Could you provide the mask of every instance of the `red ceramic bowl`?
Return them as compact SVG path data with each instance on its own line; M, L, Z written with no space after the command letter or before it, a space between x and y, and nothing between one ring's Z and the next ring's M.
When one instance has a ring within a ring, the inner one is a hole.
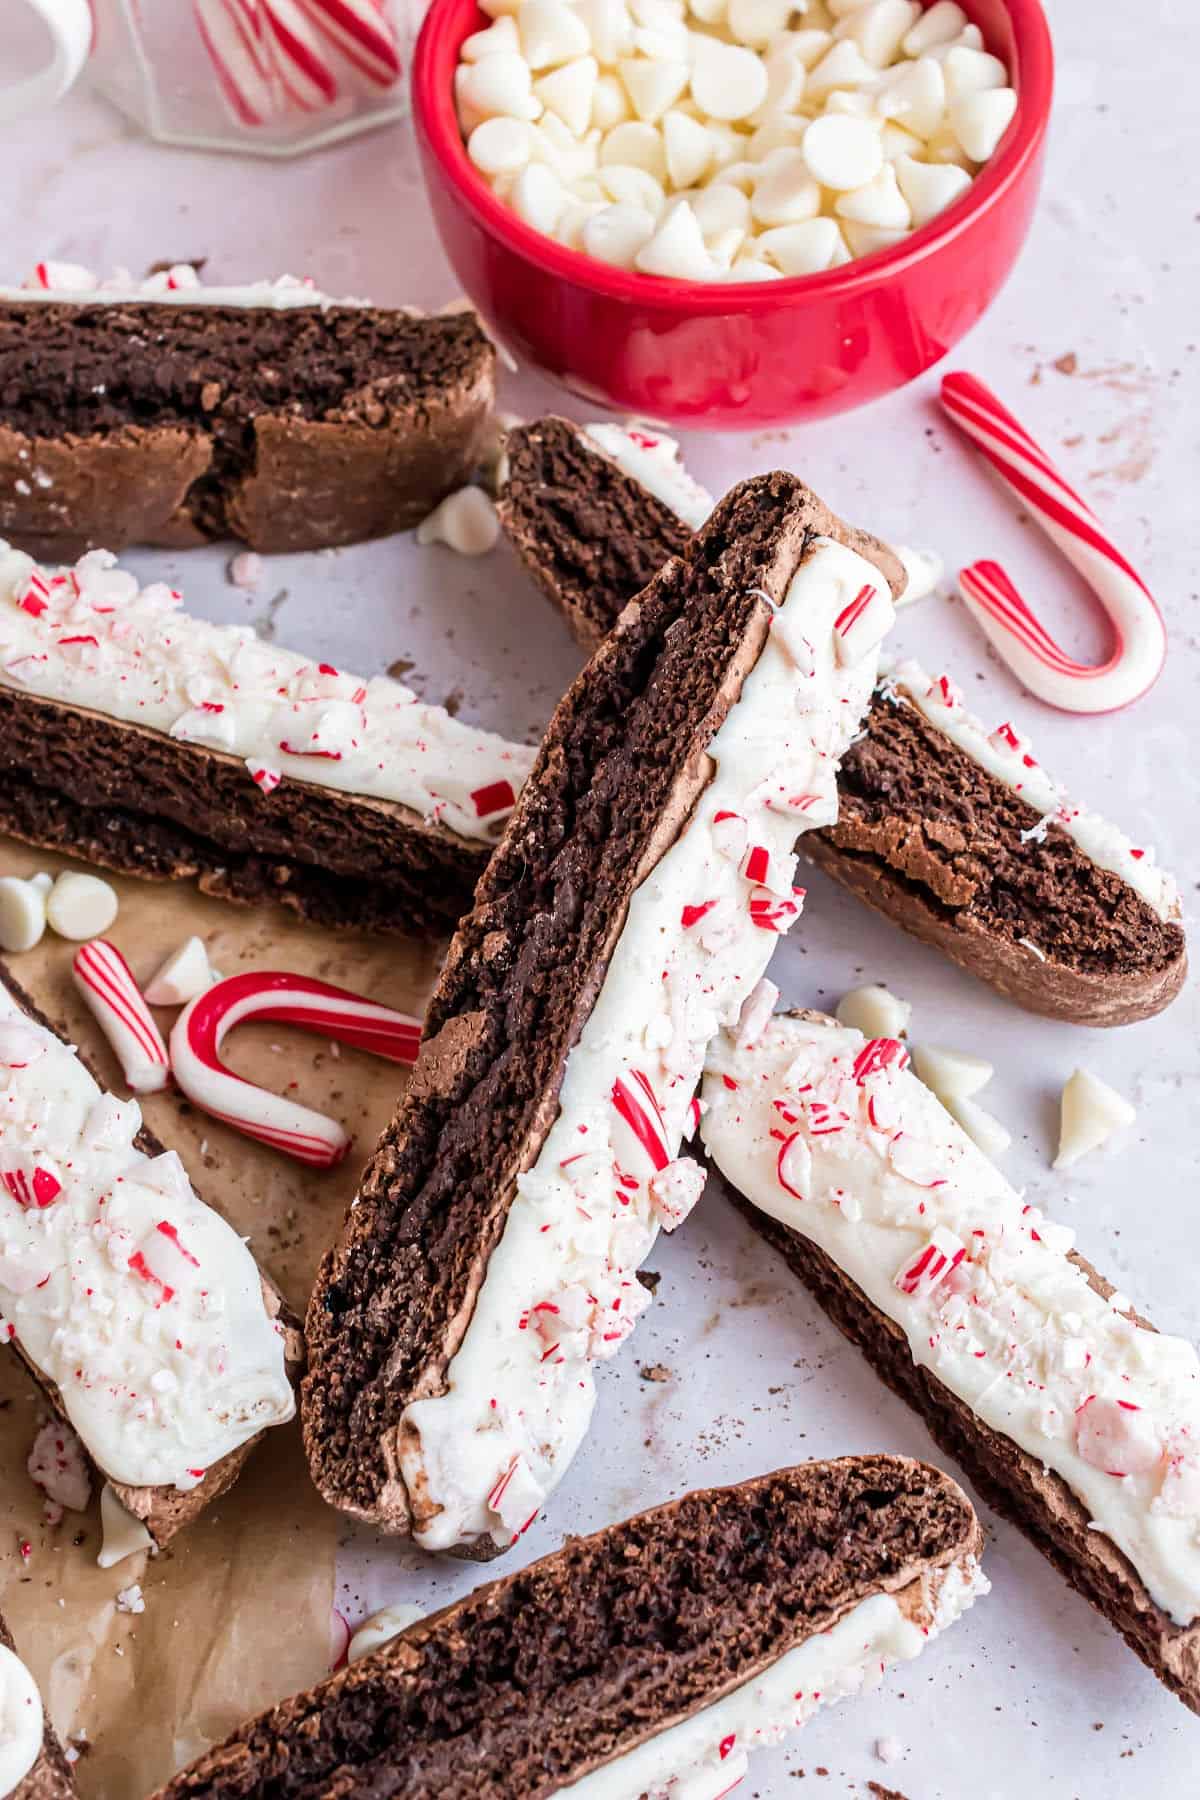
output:
M1008 63L1019 97L1017 112L1000 147L964 196L904 243L821 274L763 283L713 284L669 280L618 270L564 247L528 226L495 197L468 160L455 115L451 84L462 41L487 21L473 0L431 0L412 66L414 114L429 196L442 242L464 288L511 352L590 401L673 424L751 429L818 418L861 404L910 381L939 360L978 319L1006 279L1028 231L1038 191L1053 88L1053 51L1040 0L960 0L991 48Z

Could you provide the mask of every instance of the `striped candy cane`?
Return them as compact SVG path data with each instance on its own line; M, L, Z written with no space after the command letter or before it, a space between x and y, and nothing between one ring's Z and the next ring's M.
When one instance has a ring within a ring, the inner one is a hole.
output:
M171 1034L171 1062L178 1086L195 1105L239 1131L313 1167L331 1167L348 1151L351 1139L337 1121L231 1074L220 1058L223 1039L234 1025L246 1019L289 1023L322 1036L357 1046L389 1061L411 1065L416 1061L420 1039L420 1021L313 978L279 972L246 973L220 981L189 1003L177 1019Z
M231 111L241 124L254 128L276 123L290 112L313 113L334 105L344 93L340 73L382 90L392 88L404 73L396 30L386 10L386 0L193 0L193 10L200 36Z
M1160 674L1167 646L1163 619L1144 581L1109 537L1081 496L1068 484L1038 444L981 381L966 372L954 372L942 380L942 403L949 416L970 438L1006 486L1030 509L1042 528L1084 578L1110 621L1115 641L1111 656L1101 665L1082 664L1069 656L1050 636L999 563L976 562L960 572L959 583L966 604L1001 657L1036 696L1065 711L1097 714L1126 706L1145 694Z
M72 966L74 982L120 1062L128 1087L136 1093L159 1092L167 1086L170 1074L167 1047L122 954L104 939L93 939L77 950Z

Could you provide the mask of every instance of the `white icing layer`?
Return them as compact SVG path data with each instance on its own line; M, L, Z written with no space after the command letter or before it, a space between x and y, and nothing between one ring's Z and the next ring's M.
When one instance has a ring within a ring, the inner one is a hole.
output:
M319 291L310 279L287 275L247 284L205 287L194 266L182 263L140 279L121 267L105 279L78 265L56 262L40 262L21 286L0 286L0 302L56 301L80 304L150 302L166 304L232 306L288 310L299 307L362 306L369 303L361 300L335 299Z
M1121 1311L1126 1299L1103 1300L1069 1256L1074 1234L1026 1204L904 1064L905 1052L892 1040L871 1041L822 1019L776 1018L757 1045L739 1047L726 1037L712 1047L705 1082L704 1142L720 1171L750 1202L819 1246L906 1335L915 1363L928 1368L982 1420L1060 1476L1139 1573L1155 1602L1182 1625L1200 1616L1200 1358L1186 1341L1140 1328Z
M132 1485L194 1487L208 1468L265 1427L291 1418L295 1403L285 1370L282 1332L267 1315L257 1264L233 1229L198 1199L173 1151L151 1159L133 1146L142 1121L138 1105L103 1092L70 1047L25 1016L0 987L0 1342L14 1339L57 1390L64 1410L100 1468L114 1480Z
M683 831L635 893L594 1008L566 1062L557 1117L532 1168L520 1177L501 1241L492 1253L465 1339L449 1367L447 1393L410 1404L402 1419L401 1465L416 1511L416 1536L430 1550L485 1536L502 1546L518 1535L565 1471L588 1426L594 1400L593 1361L614 1354L650 1298L635 1276L662 1223L669 1230L685 1216L704 1182L700 1170L677 1152L694 1125L693 1096L709 1039L746 1008L764 1014L759 984L778 936L799 914L792 884L796 835L836 817L836 768L868 705L880 639L894 617L887 586L872 564L831 540L817 539L793 579L756 664L709 748L714 774Z
M916 661L907 660L886 671L885 692L911 701L924 717L981 767L1023 799L1040 814L1039 835L1055 827L1069 835L1091 862L1126 881L1164 921L1181 918L1180 896L1173 877L1156 865L1153 849L1135 846L1118 827L1092 812L1071 802L1066 792L1033 757L1029 740L1007 722L991 733L964 705L961 693L948 675L933 681Z
M954 1622L990 1585L973 1559L928 1582L937 1594L915 1619L909 1618L891 1595L878 1593L861 1602L832 1628L789 1651L762 1675L558 1792L554 1800L704 1800L719 1800L746 1772L748 1751L780 1743L790 1732L803 1726L821 1706L877 1688L890 1664L914 1659L931 1639Z
M44 1731L44 1714L39 1692L27 1668L14 1652L0 1643L0 1797L11 1795L35 1765L41 1750Z
M677 515L695 531L705 523L715 504L714 497L690 476L681 460L677 441L654 428L633 426L622 427L611 423L589 423L581 429L585 441Z
M0 683L244 759L268 806L281 777L404 806L466 838L489 841L496 837L534 760L534 751L460 723L386 675L364 679L259 640L251 627L216 625L183 612L181 594L160 582L144 588L105 551L90 552L71 570L56 575L40 569L29 557L0 542Z

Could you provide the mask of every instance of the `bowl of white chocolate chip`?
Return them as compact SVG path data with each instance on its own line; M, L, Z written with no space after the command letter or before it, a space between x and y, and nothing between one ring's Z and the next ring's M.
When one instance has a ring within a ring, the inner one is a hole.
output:
M797 422L853 407L912 380L944 355L983 312L1007 276L1027 233L1037 195L1053 85L1053 49L1039 0L707 0L481 0L432 0L413 65L414 113L432 207L445 248L465 289L506 347L587 399L668 422L742 429Z

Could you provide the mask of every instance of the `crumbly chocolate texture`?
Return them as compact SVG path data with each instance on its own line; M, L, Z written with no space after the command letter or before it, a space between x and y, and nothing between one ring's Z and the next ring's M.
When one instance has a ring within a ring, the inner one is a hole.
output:
M1091 1516L1063 1480L1005 1436L985 1424L929 1370L915 1365L905 1335L818 1246L765 1214L729 1186L735 1204L759 1234L781 1254L846 1338L860 1349L881 1379L922 1417L936 1442L958 1463L987 1502L1019 1528L1060 1573L1109 1621L1158 1678L1194 1712L1200 1712L1200 1622L1182 1628L1154 1603L1132 1564L1105 1535L1091 1527ZM1115 1290L1083 1258L1072 1256L1093 1287L1106 1298ZM1154 1329L1133 1313L1139 1326Z
M138 1486L112 1481L113 1490L125 1508L142 1521L160 1549L233 1485L254 1448L266 1433L260 1432L209 1468L197 1486L182 1492L171 1486ZM303 1369L305 1355L302 1328L268 1275L260 1269L264 1306L270 1318L278 1320L283 1328L285 1367L289 1379L295 1386ZM41 1010L0 961L0 983L31 1020L68 1042L67 1037ZM57 1389L14 1341L11 1346L49 1405L62 1422L70 1424ZM164 1146L144 1125L134 1141L136 1148L149 1158L163 1154ZM80 1060L102 1089L104 1085L85 1053L75 1050Z
M317 1487L332 1504L391 1530L409 1530L409 1507L396 1453L401 1414L412 1399L445 1390L445 1370L466 1331L488 1260L503 1231L518 1174L533 1163L553 1120L565 1062L593 1006L634 890L668 847L710 776L705 750L758 656L771 615L765 595L780 601L812 537L840 530L836 520L795 477L780 473L745 482L724 501L682 558L672 559L619 622L559 706L509 824L453 941L428 1013L421 1054L405 1099L369 1164L340 1240L322 1264L308 1314L309 1373L303 1389L306 1442Z
M71 1768L50 1722L46 1716L44 1727L42 1748L33 1767L11 1792L7 1800L73 1800L76 1790ZM4 1618L0 1615L0 1645L15 1653L19 1653Z
M698 1492L566 1546L530 1568L480 1588L319 1686L250 1722L162 1789L156 1800L307 1800L338 1793L348 1800L542 1800L759 1675L790 1650L831 1626L869 1595L888 1591L910 1605L924 1578L979 1553L982 1536L966 1496L942 1473L906 1458L867 1456L804 1465L723 1490Z
M0 832L129 875L155 880L195 879L203 891L250 905L273 901L326 928L439 935L449 932L468 906L490 846L467 840L399 805L287 778L267 797L238 758L0 685Z
M1178 925L1164 923L1126 882L1092 864L1066 833L1051 825L1042 844L1019 835L1038 826L1038 814L908 706L893 707L879 697L866 722L866 736L847 754L839 780L840 814L837 826L805 837L806 854L857 896L1031 1011L1090 1025L1118 1025L1155 1014L1177 996L1187 973L1184 933ZM587 646L608 628L651 570L682 551L689 534L679 519L584 441L577 428L560 419L544 419L509 434L510 477L499 511L522 561ZM853 545L881 565L880 547L860 533ZM904 583L890 564L885 569L897 594ZM1033 941L1047 958L1045 964L1020 939Z
M1094 864L1067 833L1053 823L1037 835L1040 817L1026 801L958 748L911 704L879 694L839 773L839 821L805 841L811 859L862 899L1032 1011L1094 1025L1114 1025L1153 1015L1178 995L1187 971L1185 940L1181 926L1163 921L1126 881Z
M11 301L0 303L0 536L45 561L70 561L89 548L145 543L180 547L231 536L269 553L351 543L411 526L473 474L494 403L494 350L473 314L418 316L370 307L290 308Z

